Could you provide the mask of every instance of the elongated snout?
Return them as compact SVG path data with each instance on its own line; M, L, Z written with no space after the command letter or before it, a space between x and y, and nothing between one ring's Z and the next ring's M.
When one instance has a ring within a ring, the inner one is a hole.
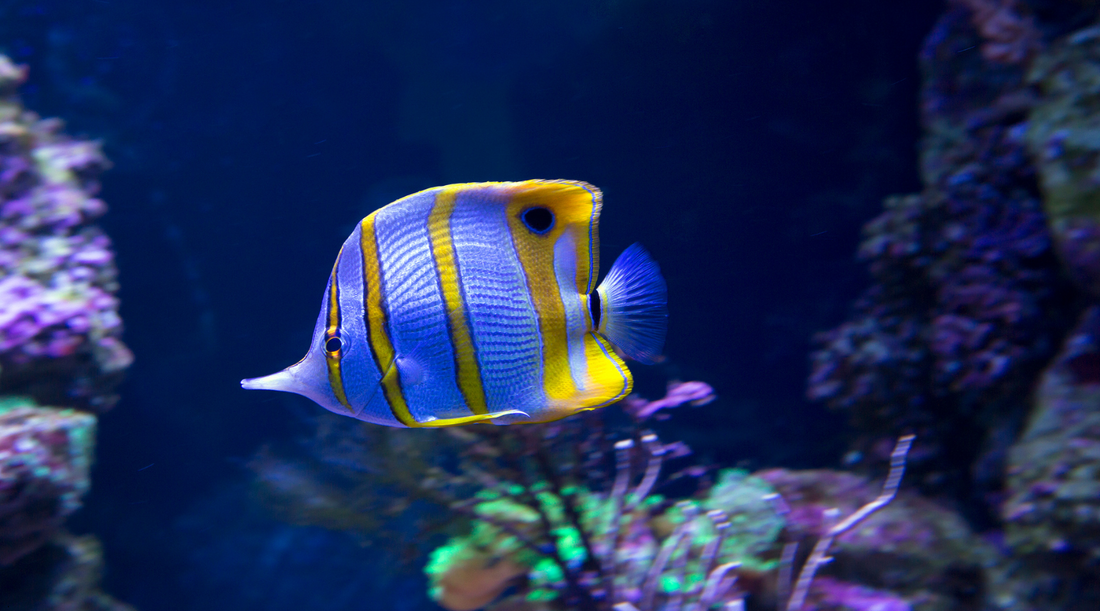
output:
M270 390L288 392L305 395L305 387L297 379L293 372L292 367L266 376L241 380L241 384L242 388L252 390Z

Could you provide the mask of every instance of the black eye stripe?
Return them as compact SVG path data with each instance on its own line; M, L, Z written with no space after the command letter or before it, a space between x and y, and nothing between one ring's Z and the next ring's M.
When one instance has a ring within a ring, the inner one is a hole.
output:
M521 220L527 228L534 233L539 234L546 234L554 225L555 219L552 211L545 207L538 206L525 209L520 216Z

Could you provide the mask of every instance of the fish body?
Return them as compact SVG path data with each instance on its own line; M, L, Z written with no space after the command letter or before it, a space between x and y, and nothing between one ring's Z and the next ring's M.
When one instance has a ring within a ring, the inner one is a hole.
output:
M599 263L598 222L603 198L599 190L584 182L531 180L519 182L457 184L425 190L395 201L364 218L344 243L330 274L308 354L295 365L266 377L242 380L243 388L287 391L305 396L331 411L373 423L401 427L447 426L486 421L502 424L552 421L582 410L599 408L625 398L632 391L632 374L614 347L635 360L651 362L662 350L667 315L665 285L656 264L640 246L628 247L599 288L596 284Z

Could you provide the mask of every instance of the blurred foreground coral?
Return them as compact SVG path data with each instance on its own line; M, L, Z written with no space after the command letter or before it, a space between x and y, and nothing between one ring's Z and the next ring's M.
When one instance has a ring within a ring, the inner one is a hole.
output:
M97 590L102 570L102 551L94 536L72 537L62 528L65 519L79 508L89 487L98 412L108 410L117 399L113 391L133 358L122 341L118 308L116 271L108 237L91 222L106 211L105 203L95 198L97 174L109 166L97 143L67 138L58 119L43 120L23 108L16 94L28 71L0 54L0 609L7 611L125 611L130 608ZM38 404L60 405L66 408L43 407Z

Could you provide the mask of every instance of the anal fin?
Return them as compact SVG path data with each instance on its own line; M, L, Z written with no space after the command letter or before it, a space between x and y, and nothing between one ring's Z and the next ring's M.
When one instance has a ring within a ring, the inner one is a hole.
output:
M601 408L621 400L628 396L633 388L633 378L629 369L623 361L615 352L611 343L596 332L586 332L583 338L584 377L583 382L578 380L576 391L568 396L550 402L546 409L537 414L534 422L549 422L570 416L579 412Z
M605 406L623 399L630 393L633 387L633 378L629 369L613 348L612 344L597 333L589 332L584 336L585 353L587 364L587 377L582 404L584 409L593 409Z

